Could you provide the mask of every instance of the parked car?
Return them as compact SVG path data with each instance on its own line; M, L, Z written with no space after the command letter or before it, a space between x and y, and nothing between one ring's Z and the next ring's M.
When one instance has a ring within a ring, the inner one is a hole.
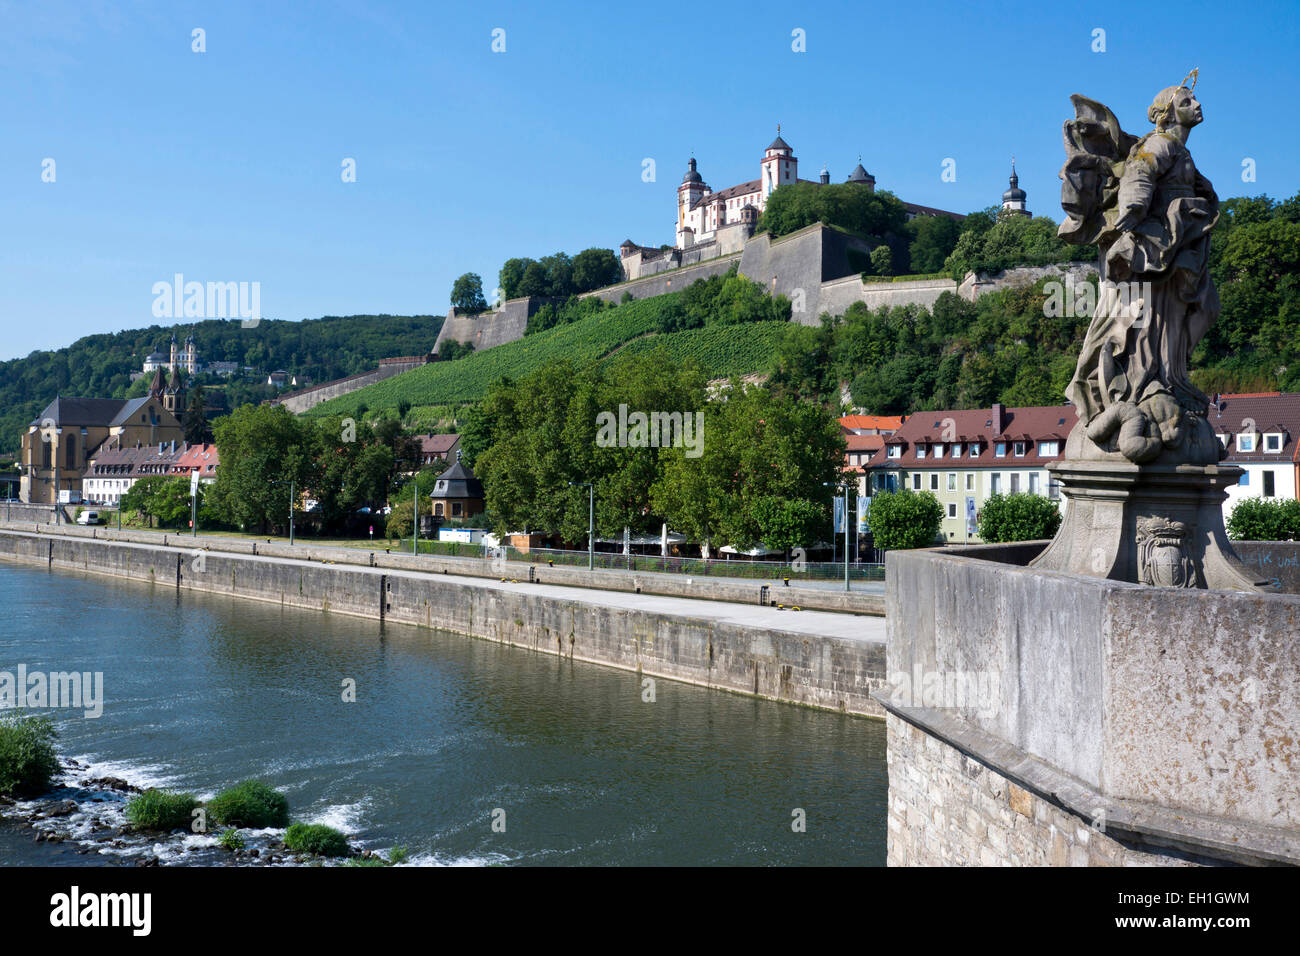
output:
M97 525L103 523L103 519L98 511L90 510L84 510L76 517L76 523L80 525Z

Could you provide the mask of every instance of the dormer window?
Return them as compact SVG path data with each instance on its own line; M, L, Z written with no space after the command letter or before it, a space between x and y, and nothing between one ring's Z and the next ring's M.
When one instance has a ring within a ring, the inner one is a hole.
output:
M981 446L981 442L972 442L969 447L969 457L973 458L977 458L980 456Z
M944 455L945 447L945 443L937 443L935 447L935 458L942 458Z
M1264 436L1264 451L1268 453L1276 453L1281 452L1283 444L1283 435L1280 433L1266 433Z
M916 455L917 459L924 459L926 456L926 446L923 444L918 444L916 450Z
M896 459L901 457L901 445L895 444L888 445L887 458Z
M1007 443L1003 441L995 443L995 457L1006 457Z
M1015 457L1024 457L1026 452L1026 443L1022 441L1017 441L1013 443L1013 452Z
M1241 452L1254 452L1256 449L1256 437L1254 433L1248 432L1244 432L1237 435L1237 449Z
M1038 445L1038 453L1040 457L1054 457L1059 454L1059 442L1055 440L1048 440L1046 441L1040 441Z

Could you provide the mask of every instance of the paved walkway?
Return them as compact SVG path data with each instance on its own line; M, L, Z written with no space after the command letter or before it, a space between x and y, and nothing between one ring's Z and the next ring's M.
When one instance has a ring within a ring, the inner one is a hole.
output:
M449 574L436 576L438 580L454 582L470 587L543 595L564 601L721 622L747 627L767 628L801 635L834 637L843 640L881 643L885 641L885 618L823 611L780 610L768 606L543 584L501 582L483 578ZM362 565L337 565L342 570L373 575L426 579L434 575L418 571L372 568ZM297 559L246 555L222 552L223 557L239 561L285 564L321 568L321 562ZM50 534L9 531L28 537L48 538L57 536L66 540L84 542L85 538ZM115 542L117 546L144 549L158 549L163 545ZM189 546L174 538L168 547L183 551Z

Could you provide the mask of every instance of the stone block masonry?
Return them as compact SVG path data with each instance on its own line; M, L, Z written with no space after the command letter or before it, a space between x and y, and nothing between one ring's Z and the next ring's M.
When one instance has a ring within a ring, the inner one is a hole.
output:
M887 716L887 755L890 779L887 821L887 858L889 866L1192 866L1198 861L1157 848L1128 845L1107 834L1105 818L1087 819L1014 782L958 748L891 714Z
M847 713L879 716L884 712L870 695L884 684L884 647L878 619L815 612L782 618L772 609L633 594L619 595L543 585L492 582L443 574L235 554L86 538L0 530L0 559L115 576L177 589L191 589L397 623L436 628L576 660L694 684ZM821 620L829 624L828 633L818 633Z

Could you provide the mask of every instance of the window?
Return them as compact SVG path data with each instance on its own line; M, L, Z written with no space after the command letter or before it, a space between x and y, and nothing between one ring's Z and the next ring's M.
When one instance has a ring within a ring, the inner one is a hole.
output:
M924 459L926 456L926 446L923 444L918 444L916 450L916 455L917 459Z
M1264 451L1272 453L1280 452L1282 449L1282 435L1279 433L1271 433L1264 436Z
M980 442L972 442L969 447L969 456L972 458L978 458L980 454Z
M947 478L947 490L952 491L957 491L957 475L954 473L948 473Z
M944 456L945 448L945 443L937 443L935 447L935 458L941 458Z
M461 516L463 509L462 502L452 502L452 516Z
M1001 473L992 473L990 476L990 493L995 495L1001 493Z
M1054 439L1049 441L1040 441L1038 444L1038 453L1040 457L1053 457L1059 454L1059 442Z
M1254 433L1240 433L1237 437L1237 447L1240 452L1251 452L1255 451L1255 437Z
M975 477L974 473L967 473L965 477L965 487L967 491L972 491L975 487Z
M1275 487L1274 472L1270 470L1262 472L1263 480L1263 497L1270 498L1275 496Z
M939 490L939 475L933 472L930 476L930 490L935 491Z
M962 443L956 443L952 446L951 457L954 458L960 458L962 453Z
M1013 443L1013 452L1015 457L1024 457L1026 453L1026 443L1023 441L1017 441Z
M1048 489L1048 495L1049 499L1056 500L1060 499L1060 483L1053 479L1049 478Z
M995 446L995 457L1005 457L1006 455L1007 446L1006 442L997 442Z
M913 473L912 478L912 484L913 490L917 491L921 490L921 475L918 473Z
M1010 494L1018 494L1020 490L1020 473L1013 472L1010 476Z
M897 444L892 444L888 446L887 457L890 458L896 459L901 457L901 446Z
M957 517L957 505L954 501L947 504L947 516L949 519L953 519Z
M444 516L444 507L443 503L439 502L435 503L434 510L434 514L437 516Z
M1030 494L1038 494L1040 481L1038 472L1031 472L1029 475L1028 488Z

